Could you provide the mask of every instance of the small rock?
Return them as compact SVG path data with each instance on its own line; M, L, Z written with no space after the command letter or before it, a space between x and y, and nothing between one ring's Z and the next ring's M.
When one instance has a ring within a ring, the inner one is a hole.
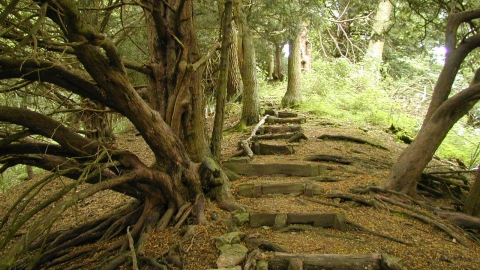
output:
M268 270L268 262L265 260L261 260L259 261L258 261L256 265L255 270Z
M234 215L233 216L233 221L237 227L240 227L248 222L249 222L249 213L247 212L240 212L242 213L238 213Z
M220 248L224 245L232 244L236 244L240 243L242 239L246 236L246 234L242 232L237 231L235 232L231 232L215 238L216 240L215 244L218 249L222 249Z
M218 268L235 266L241 264L245 259L248 249L244 246L240 244L233 244L231 245L224 245L218 249L222 250L221 251L221 254L217 260L216 263Z

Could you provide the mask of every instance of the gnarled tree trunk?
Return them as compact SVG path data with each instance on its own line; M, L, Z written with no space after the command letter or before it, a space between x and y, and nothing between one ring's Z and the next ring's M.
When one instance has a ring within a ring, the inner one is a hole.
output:
M138 252L142 251L147 235L155 228L162 230L172 222L179 226L192 214L198 224L206 222L204 214L204 192L202 187L212 190L211 195L220 201L220 206L231 210L240 208L231 202L228 190L228 182L221 170L208 156L209 152L204 136L203 97L199 85L199 72L206 59L199 56L193 23L192 0L141 1L145 16L150 58L148 64L136 64L124 59L111 39L83 21L75 1L68 0L52 1L37 1L43 13L31 17L38 18L41 25L46 15L58 26L58 33L63 33L62 41L67 40L61 51L74 55L83 67L77 71L67 62L53 61L49 58L30 58L18 59L13 56L0 58L0 80L18 78L56 85L70 92L95 101L114 110L128 119L136 128L155 155L155 163L148 167L133 153L119 149L105 142L95 141L77 134L49 116L26 109L0 106L0 120L28 128L28 134L14 134L3 139L0 145L0 163L33 165L76 180L36 207L37 212L56 202L46 213L42 221L35 222L26 234L16 241L15 236L18 231L35 213L30 211L20 221L8 213L0 224L0 228L9 223L6 236L0 242L0 248L10 247L0 261L0 266L8 268L37 268L47 263L54 257L77 245L124 236L128 226ZM87 223L70 231L55 233L53 237L45 234L64 211L80 201L104 189L111 189L135 198L137 203L98 220ZM98 257L99 263L107 263L106 268L114 268L129 259L129 253L111 254L116 251L125 252L122 247L128 244L127 237L119 237L116 242L110 243L104 258ZM137 92L129 80L126 70L127 66L145 74L149 77L148 91L153 104L147 104ZM22 139L31 134L46 137L48 141L33 141ZM78 192L72 192L80 183L90 183L88 187ZM26 250L42 248L38 253L34 252L27 255ZM20 208L29 201L19 200ZM48 184L50 180L46 178L42 183ZM86 251L94 254L96 249Z

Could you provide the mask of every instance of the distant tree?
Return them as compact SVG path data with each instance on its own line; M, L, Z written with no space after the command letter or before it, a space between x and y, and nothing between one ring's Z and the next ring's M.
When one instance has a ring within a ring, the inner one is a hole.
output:
M388 0L381 0L378 5L375 15L372 27L372 35L369 41L367 56L377 60L382 61L385 41L385 35L391 23L390 19L393 9L393 4Z
M274 56L273 61L274 59L274 70L272 76L274 80L283 81L285 76L284 74L283 67L283 63L282 59L284 58L283 51L284 42L280 42L274 44Z
M301 44L302 38L303 24L300 22L291 27L291 32L292 38L289 43L288 72L287 90L282 100L282 107L286 108L295 106L299 105L302 99L301 88L301 65L302 59L301 52Z

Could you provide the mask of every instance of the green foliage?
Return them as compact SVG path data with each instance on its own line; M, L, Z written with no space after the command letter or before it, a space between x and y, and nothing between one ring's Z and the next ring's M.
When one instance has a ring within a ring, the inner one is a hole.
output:
M447 136L435 154L443 158L457 158L464 162L468 169L474 169L480 161L480 130L469 127L466 127L462 121L459 121L452 129Z
M5 173L0 174L0 192L4 192L14 186L19 184L23 181L28 178L27 170L25 165L16 165L18 166L11 167L4 172ZM37 174L44 171L38 168L33 168L34 173Z
M415 60L406 58L398 61L396 65L402 68L395 77L389 76L388 65L384 65L380 68L386 72L380 74L376 72L375 63L361 62L354 64L345 59L337 59L330 61L318 60L313 63L313 71L303 74L302 82L303 86L303 102L299 109L339 122L345 122L359 126L372 125L385 130L392 126L396 129L395 135L401 141L408 137L414 140L427 109L432 91L441 67L439 63L434 63L427 57ZM462 120L453 128L437 151L437 155L443 158L458 158L465 162L470 169L480 162L480 132L472 128L465 127L466 120ZM270 83L262 82L260 86L260 98L265 102L279 104L286 88L286 83ZM472 75L467 71L465 76L460 75L455 83L453 93L467 86L468 80Z
M377 125L386 127L391 125L400 126L404 129L414 133L416 131L417 121L409 115L405 114L401 109L402 103L394 101L390 94L392 91L384 87L390 86L380 82L380 75L376 71L375 64L367 62L361 62L357 64L352 64L344 59L337 59L329 62L325 61L315 61L313 64L313 72L306 74L303 79L305 102L302 104L300 109L341 122L352 122L358 125Z

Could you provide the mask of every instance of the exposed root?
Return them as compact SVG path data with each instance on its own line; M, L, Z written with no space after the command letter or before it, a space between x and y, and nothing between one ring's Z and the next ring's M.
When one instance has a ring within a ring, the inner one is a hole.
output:
M30 206L33 199L54 177L46 178L37 183L18 199L4 217L0 226L4 227L6 237L0 240L0 244L4 246L13 242L12 248L6 251L1 261L8 267L19 269L34 269L50 267L58 267L76 269L116 269L121 266L127 266L138 270L146 265L159 269L165 269L167 264L159 262L159 258L151 258L144 256L145 243L154 230L161 231L172 225L175 232L192 220L197 224L206 224L204 192L212 191L208 195L218 202L220 207L231 211L244 208L235 203L229 189L229 181L221 170L212 169L205 187L200 185L200 177L191 171L199 169L195 166L187 168L184 174L180 171L170 176L163 173L156 173L144 166L140 166L138 170L133 170L91 185L77 192L71 192L80 182L67 185L61 190L38 205ZM120 186L130 195L138 195L138 200L112 213L69 230L61 232L50 232L54 224L66 210L74 206L79 202L103 190L110 189L116 190ZM194 241L194 233L184 236L183 240L162 256L177 267L183 267L185 260L181 244L185 241ZM42 210L44 214L35 221L27 233L22 235L19 241L15 239L20 228L24 228L26 223ZM126 162L121 166L133 166L139 164ZM26 212L27 206L33 209ZM194 181L197 186L192 186ZM152 183L156 185L147 186Z
M166 229L170 221L175 213L175 208L173 204L174 203L170 203L168 208L157 224L156 229L156 231L162 231Z
M463 245L467 245L467 241L463 234L466 233L462 229L446 223L425 211L421 210L417 208L391 198L379 195L376 195L374 200L370 200L363 196L351 194L329 194L325 197L332 198L341 198L341 199L354 201L367 206L374 206L378 209L383 209L393 213L397 213L411 217L427 224L432 225L441 230L454 239L454 241ZM366 188L358 188L354 190L359 193L366 193L370 191L378 192L389 193L399 196L403 199L417 204L431 211L439 210L424 202L413 198L405 194L373 186L370 186ZM376 203L375 200L386 203L405 209L405 210L390 207Z
M358 224L351 221L347 221L347 224L361 231L364 231L375 236L381 237L392 241L410 246L414 245L397 238L384 234L370 230Z

